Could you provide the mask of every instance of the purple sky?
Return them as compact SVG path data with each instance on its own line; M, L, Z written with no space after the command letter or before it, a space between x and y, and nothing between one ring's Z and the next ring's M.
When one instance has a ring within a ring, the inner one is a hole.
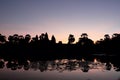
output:
M48 32L50 38L52 34L54 34L58 42L59 41L67 42L69 33L70 34L73 34L75 37L77 42L81 34L85 32L88 33L89 37L90 38L95 41L103 37L105 33L112 35L112 34L120 31L120 0L0 0L0 33L5 35L8 36L8 35L12 35L15 33L24 35L28 33L34 36L37 34L39 35L44 32Z

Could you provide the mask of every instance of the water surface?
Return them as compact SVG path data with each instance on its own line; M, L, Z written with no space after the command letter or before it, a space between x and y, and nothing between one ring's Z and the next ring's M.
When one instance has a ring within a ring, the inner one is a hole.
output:
M120 80L120 67L118 63L118 65L113 61L103 61L99 59L95 58L93 60L81 59L65 59L47 60L13 60L8 60L0 59L0 80L33 80Z

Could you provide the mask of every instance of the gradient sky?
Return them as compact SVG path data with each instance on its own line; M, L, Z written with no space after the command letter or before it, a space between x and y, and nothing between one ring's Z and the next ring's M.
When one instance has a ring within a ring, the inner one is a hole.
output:
M48 32L50 38L52 34L54 34L58 42L59 41L67 42L69 34L73 34L75 37L77 42L81 34L85 32L88 33L89 37L90 38L95 41L98 40L103 37L106 33L111 35L116 32L119 33L120 29L120 0L0 0L0 33L6 35L6 36L11 35L12 35L15 33L24 35L28 33L34 36L37 34L39 35L44 32Z

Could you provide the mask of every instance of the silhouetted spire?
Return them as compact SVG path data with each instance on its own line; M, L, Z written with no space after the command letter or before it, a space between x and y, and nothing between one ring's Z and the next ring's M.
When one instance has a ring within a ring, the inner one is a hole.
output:
M56 40L53 34L51 38L51 43L54 44L56 43Z

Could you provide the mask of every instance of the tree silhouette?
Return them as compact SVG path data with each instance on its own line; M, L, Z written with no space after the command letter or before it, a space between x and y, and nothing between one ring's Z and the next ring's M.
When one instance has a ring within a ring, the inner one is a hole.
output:
M110 40L110 38L109 34L105 34L104 36L104 40Z
M105 66L106 66L106 70L111 70L112 66L111 64L107 62Z
M12 43L13 41L13 36L10 35L8 38L9 42Z
M4 35L0 34L0 43L2 43L6 42L6 37Z
M81 37L80 37L78 42L77 43L83 46L84 45L89 46L94 44L92 40L88 38L88 37L87 33L82 33Z
M11 41L15 44L18 44L19 42L19 35L18 34L14 34L11 39L13 40Z
M19 35L18 39L19 37L19 44L24 44L24 36L23 35Z
M103 40L104 39L99 39L101 40L97 40L95 43L95 45L97 45L102 44Z
M30 34L26 34L25 37L25 42L28 43L30 42L31 38Z
M83 33L81 34L79 39L77 43L75 44L72 43L76 40L75 39L74 35L70 34L69 33L68 39L68 43L65 44L65 42L63 45L62 41L60 41L57 43L56 44L56 39L54 35L53 34L50 41L49 39L47 31L46 33L42 33L38 38L38 35L35 35L37 36L31 38L30 34L26 34L25 36L16 34L10 35L9 34L8 41L4 35L0 34L0 54L6 56L6 55L17 56L21 56L21 54L25 56L28 56L35 55L31 52L40 52L40 54L36 54L38 58L38 56L46 57L50 57L51 55L55 55L55 57L65 57L66 59L66 55L68 57L75 56L75 57L80 55L79 53L81 50L81 54L91 52L92 53L93 51L93 54L97 52L103 53L106 54L106 53L111 54L119 55L120 49L120 34L118 33L114 33L112 36L112 38L110 38L109 34L105 34L103 38L104 39L99 40L95 43L89 38L87 33ZM53 54L54 53L66 53L64 54ZM48 54L49 52L52 53L52 54ZM10 53L12 54L7 54ZM27 54L22 54L25 53ZM65 54L68 53L70 54ZM75 53L77 54L72 54ZM87 54L83 54L85 55Z
M40 40L41 41L45 39L45 34L43 33L39 36Z
M36 36L32 38L32 42L37 42L38 40L38 35L36 35Z
M58 44L62 44L62 41L59 41Z
M70 34L68 38L68 44L72 44L75 40L74 35Z
M4 65L4 61L0 60L0 69L3 68L4 68L5 64Z
M87 33L82 33L81 38L88 38L88 37Z
M115 32L112 36L112 38L120 37L120 34L116 33Z

